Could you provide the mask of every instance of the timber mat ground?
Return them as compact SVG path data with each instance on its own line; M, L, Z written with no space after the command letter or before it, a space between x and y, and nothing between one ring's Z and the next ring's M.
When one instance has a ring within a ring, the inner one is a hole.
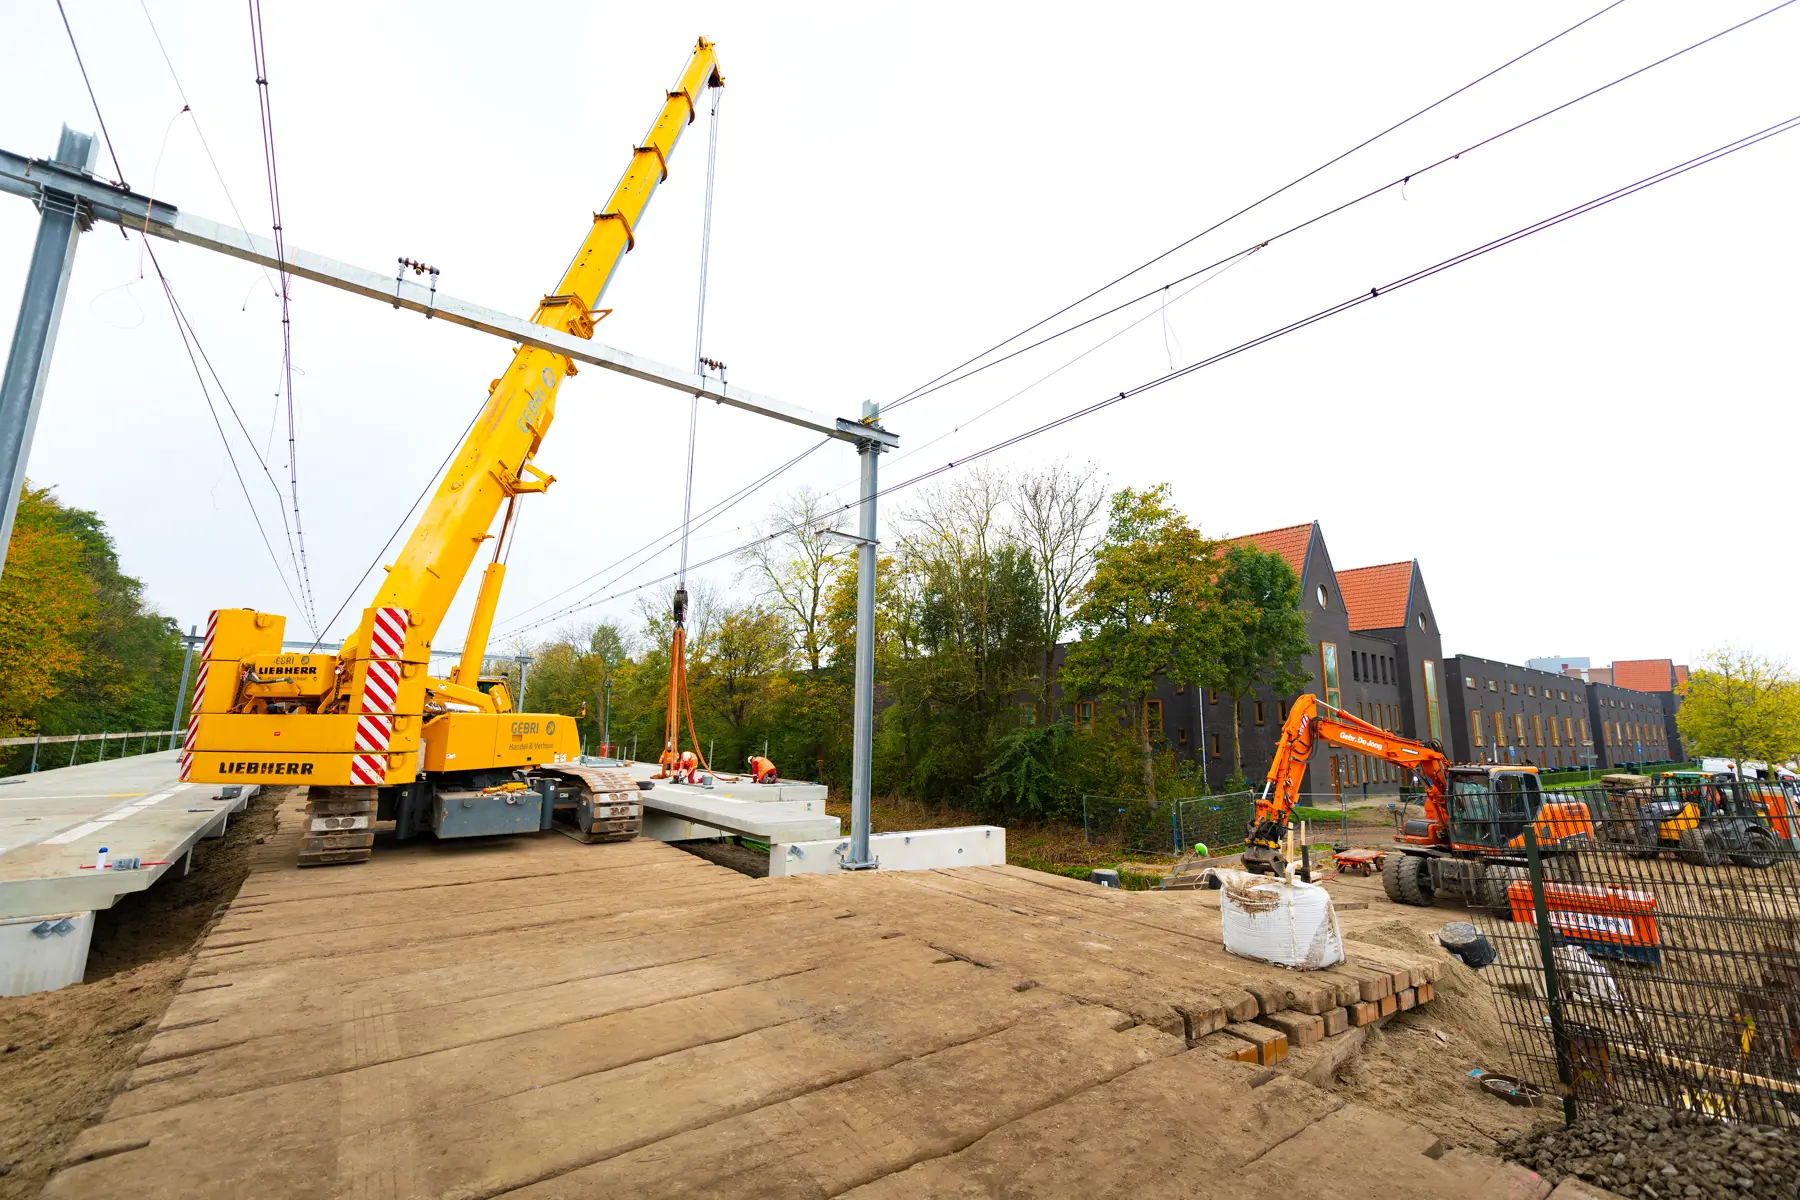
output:
M1258 1003L1238 986L1268 991L1272 969L1225 958L1202 895L1123 895L1012 867L909 875L750 880L651 842L589 848L558 837L386 848L364 867L295 871L294 822L250 852L252 875L199 949L163 961L174 974L192 966L152 1042L96 1069L78 1124L105 1106L104 1118L67 1143L47 1196L325 1196L858 1195L1137 1196L1179 1179L1186 1194L1218 1200L1287 1195L1331 1178L1335 1195L1439 1200L1446 1195L1542 1197L1537 1177L1443 1144L1404 1100L1374 1108L1285 1073L1189 1051L1181 1025L1216 1004ZM1308 977L1273 971L1276 1009ZM1389 912L1351 911L1376 939Z
M220 907L234 896L250 869L253 849L275 833L284 789L268 789L229 822L225 838L199 842L193 870L184 877L172 869L149 889L98 913L84 982L57 991L0 1000L0 1179L0 1200L36 1197L70 1139L101 1116L126 1080L188 972L198 943Z

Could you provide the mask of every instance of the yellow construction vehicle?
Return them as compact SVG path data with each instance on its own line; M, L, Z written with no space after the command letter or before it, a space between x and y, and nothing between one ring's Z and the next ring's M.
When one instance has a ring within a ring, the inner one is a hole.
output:
M202 782L308 785L310 800L302 864L361 861L369 857L375 820L394 819L398 837L429 831L442 839L547 829L557 819L588 840L624 840L635 836L642 820L638 791L627 776L581 766L575 718L554 714L515 712L505 684L480 675L504 573L501 554L523 496L544 491L554 479L532 463L553 418L557 387L576 365L554 351L522 347L490 389L482 411L359 625L336 653L283 653L284 617L242 608L211 613L181 763L181 779ZM553 293L544 297L532 320L586 339L607 311L597 308L686 127L695 119L703 89L723 86L713 44L702 38L626 171ZM447 680L429 677L431 642L482 546L495 539L459 662ZM370 461L380 462L388 450L369 447Z

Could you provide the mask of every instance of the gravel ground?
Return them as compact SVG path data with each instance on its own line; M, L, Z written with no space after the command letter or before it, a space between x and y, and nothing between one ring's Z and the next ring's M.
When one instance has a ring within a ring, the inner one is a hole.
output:
M1753 1197L1786 1200L1800 1195L1800 1137L1767 1127L1719 1123L1688 1114L1619 1108L1582 1118L1573 1126L1537 1130L1501 1148L1505 1156L1537 1171L1553 1184L1572 1175L1627 1197L1655 1200Z

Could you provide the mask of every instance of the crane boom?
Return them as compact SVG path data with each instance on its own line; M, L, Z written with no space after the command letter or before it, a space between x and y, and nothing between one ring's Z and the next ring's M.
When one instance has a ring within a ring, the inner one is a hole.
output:
M635 784L580 765L575 718L516 712L503 684L479 677L504 574L500 554L522 496L542 492L555 480L532 462L552 422L558 388L577 366L559 350L522 345L500 377L357 627L335 654L282 652L285 618L245 608L210 613L181 769L182 780L213 782L285 782L308 786L308 823L301 864L361 861L369 856L375 820L394 819L398 837L428 830L441 838L533 831L565 818L585 841L634 837L642 819ZM701 38L614 190L556 285L535 308L533 324L587 340L607 310L598 308L688 124L696 118L702 89L723 86L713 43ZM507 510L490 564L483 573L462 659L447 681L429 678L431 644L504 504Z
M491 388L488 401L380 588L371 608L403 607L412 614L425 641L432 640L503 503L513 495L543 491L553 479L530 465L553 419L557 389L564 377L576 373L572 360L552 351L522 346ZM667 164L684 129L696 117L700 90L719 81L714 44L702 38L666 101L554 291L544 297L531 318L534 323L590 339L600 303L620 261L635 243L635 231L658 185L667 177ZM370 627L366 617L353 645L366 646Z

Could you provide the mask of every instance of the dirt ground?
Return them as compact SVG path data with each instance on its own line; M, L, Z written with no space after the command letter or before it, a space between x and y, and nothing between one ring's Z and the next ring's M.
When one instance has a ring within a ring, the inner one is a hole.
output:
M1560 1124L1560 1111L1515 1108L1479 1089L1467 1074L1472 1069L1507 1072L1511 1063L1489 982L1441 949L1422 924L1455 919L1456 913L1434 908L1355 932L1358 940L1395 949L1440 956L1446 961L1431 1004L1426 1008L1397 1014L1386 1025L1372 1030L1361 1052L1338 1073L1334 1088L1381 1110L1419 1122L1450 1144L1492 1154L1500 1144L1546 1124Z
M124 1083L187 972L194 949L220 905L231 899L248 871L252 848L275 832L282 789L267 789L229 823L226 837L197 845L193 872L185 877L169 871L153 887L98 914L84 982L57 991L0 1000L0 1200L24 1200L37 1195L71 1137L100 1116Z

